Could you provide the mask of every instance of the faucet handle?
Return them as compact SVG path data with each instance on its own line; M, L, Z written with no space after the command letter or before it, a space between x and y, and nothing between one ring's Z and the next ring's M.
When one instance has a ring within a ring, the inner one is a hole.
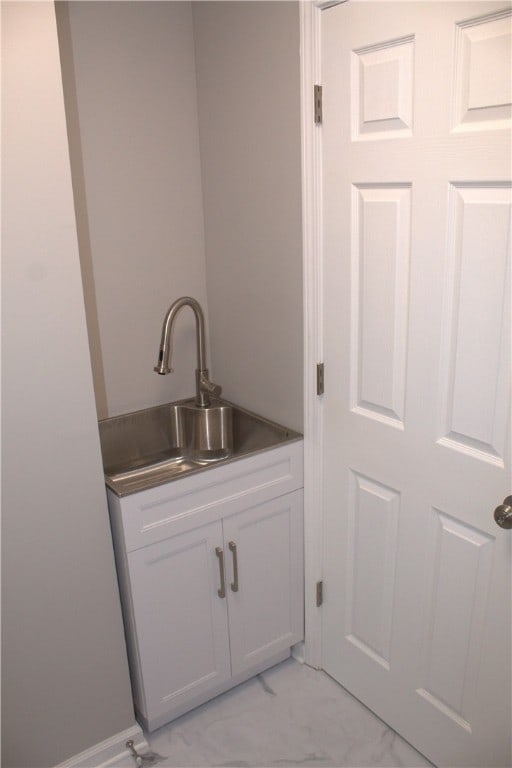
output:
M208 392L215 397L219 397L223 388L219 385L217 385L210 381L208 379L205 383Z
M199 382L200 380L200 388L202 392L206 392L216 397L220 396L222 389L220 385L217 385L208 379L209 374L207 369L203 369L200 373Z

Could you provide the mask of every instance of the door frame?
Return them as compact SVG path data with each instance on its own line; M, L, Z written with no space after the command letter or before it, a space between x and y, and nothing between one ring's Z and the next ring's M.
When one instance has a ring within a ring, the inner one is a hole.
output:
M323 241L322 212L323 199L322 178L322 129L314 121L314 84L322 85L322 54L321 23L322 11L350 0L299 0L300 24L301 171L302 193L303 281L303 322L304 344L303 348L304 414L304 542L305 564L305 632L304 661L312 667L322 669L322 614L316 603L316 584L323 579L323 528L324 416L323 397L317 394L316 365L323 361L324 350ZM510 741L512 750L512 731Z
M305 586L305 662L316 668L322 668L322 629L321 612L316 603L316 584L323 579L323 397L317 394L316 366L323 361L323 260L322 237L322 128L314 123L314 84L321 84L321 13L327 8L344 3L348 0L300 0L301 98L301 165L302 199L304 345L304 482Z

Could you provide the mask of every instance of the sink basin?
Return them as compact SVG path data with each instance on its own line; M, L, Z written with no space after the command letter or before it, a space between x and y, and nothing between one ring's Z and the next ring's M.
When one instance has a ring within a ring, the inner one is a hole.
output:
M198 408L192 399L159 406L99 421L99 428L106 484L120 497L163 484L193 472L203 471L209 467L271 448L286 442L301 439L302 435L223 400L218 400L208 408Z

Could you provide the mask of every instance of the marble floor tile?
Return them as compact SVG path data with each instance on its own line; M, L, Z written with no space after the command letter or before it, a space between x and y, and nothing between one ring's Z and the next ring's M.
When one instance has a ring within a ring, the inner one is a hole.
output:
M286 766L329 766L333 768L422 768L431 764L326 674L290 659L190 712L146 737L152 750L162 756L161 768L204 768L211 766L230 768L280 768Z

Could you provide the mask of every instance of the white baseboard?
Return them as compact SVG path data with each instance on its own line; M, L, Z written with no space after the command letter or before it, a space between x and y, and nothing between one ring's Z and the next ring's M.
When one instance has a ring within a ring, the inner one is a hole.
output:
M107 739L57 765L55 768L108 768L135 768L135 761L126 748L126 741L133 740L136 751L141 752L147 751L149 746L139 725L134 726Z
M304 641L302 641L291 647L291 656L301 664L305 663L305 645Z

